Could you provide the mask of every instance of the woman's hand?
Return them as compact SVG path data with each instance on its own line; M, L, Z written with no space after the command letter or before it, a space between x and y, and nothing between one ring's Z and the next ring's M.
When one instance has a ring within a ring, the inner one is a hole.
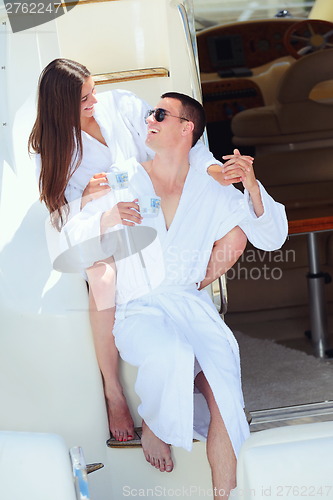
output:
M235 148L232 155L226 155L222 157L226 162L217 170L218 165L213 165L208 169L208 173L218 182L222 185L229 185L238 182L242 182L243 186L248 192L250 196L255 214L259 217L264 214L264 206L261 197L260 188L254 173L253 164L254 159L250 156L241 155L238 149Z
M224 178L226 182L234 183L235 182L242 182L245 189L247 189L250 193L254 189L258 190L258 184L255 175L253 167L253 161L254 159L250 156L245 156L241 155L238 149L234 149L233 154L231 155L226 155L222 157L224 160L228 160L222 165L222 173L224 174Z
M120 202L116 204L113 208L103 213L101 220L101 228L102 234L109 228L114 226L118 224L122 224L126 226L133 226L141 223L142 219L140 212L139 206L137 203L137 198L132 202Z
M251 157L240 155L239 149L235 149L233 155L229 155L223 156L223 159L227 160L221 169L224 171L225 179L231 179L238 173L241 181L244 187L248 192L250 196L255 214L259 217L264 214L264 207L261 196L259 184L258 183L253 168L253 158Z
M107 194L111 189L108 184L108 180L106 176L106 173L102 172L94 175L90 180L83 192L81 202L81 209L83 209L86 204L91 201Z
M238 149L235 149L232 155L227 155L223 156L223 160L227 160L222 166L218 165L211 165L208 169L208 173L218 182L222 185L226 186L243 181L246 175L252 172L254 177L253 166L253 162L254 160L252 156L241 155Z

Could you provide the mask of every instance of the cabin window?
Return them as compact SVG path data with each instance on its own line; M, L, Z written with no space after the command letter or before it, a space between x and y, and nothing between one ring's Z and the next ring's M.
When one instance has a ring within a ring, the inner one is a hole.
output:
M293 17L298 18L307 18L315 0L236 0L193 0L195 18L196 20L196 29L200 30L214 25L235 22L273 18L281 11L287 11Z

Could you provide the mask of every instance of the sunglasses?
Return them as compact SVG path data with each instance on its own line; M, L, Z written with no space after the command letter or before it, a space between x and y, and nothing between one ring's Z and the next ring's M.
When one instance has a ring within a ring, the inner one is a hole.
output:
M162 108L158 108L153 110L148 110L145 116L145 122L152 114L157 122L162 122L165 118L167 116L174 117L182 120L189 121L191 121L186 118L173 115L172 115L166 110Z

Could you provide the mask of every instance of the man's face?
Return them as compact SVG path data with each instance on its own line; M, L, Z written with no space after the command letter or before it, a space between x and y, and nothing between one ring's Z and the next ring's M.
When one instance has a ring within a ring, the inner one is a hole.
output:
M170 98L165 98L160 100L155 108L156 113L151 114L146 120L147 122L147 133L146 144L155 151L175 147L178 143L183 129L186 122L180 119L182 115L181 107L181 102L176 99ZM158 121L163 115L164 115L163 121ZM159 110L163 110L165 113L160 113Z

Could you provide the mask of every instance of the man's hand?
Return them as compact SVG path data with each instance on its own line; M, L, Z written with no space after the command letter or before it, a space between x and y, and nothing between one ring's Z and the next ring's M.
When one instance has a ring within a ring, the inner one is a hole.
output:
M90 180L83 192L81 202L81 209L83 209L86 204L91 201L107 194L111 189L109 185L107 180L106 173L102 172L94 175Z
M136 224L141 224L142 218L140 211L138 203L137 205L138 200L137 199L132 202L120 202L116 204L113 208L103 213L101 220L101 232L103 233L109 228L114 226L118 224L122 224L128 226L133 226Z

